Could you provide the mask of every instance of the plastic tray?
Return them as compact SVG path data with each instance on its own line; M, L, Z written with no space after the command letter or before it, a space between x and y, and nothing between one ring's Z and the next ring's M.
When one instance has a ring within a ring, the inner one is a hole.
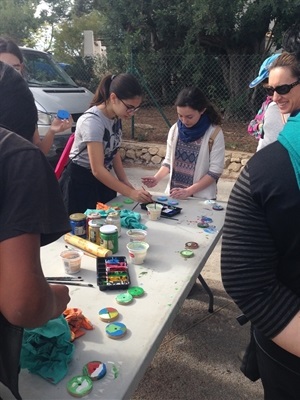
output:
M157 202L155 203L163 205L163 208L161 212L162 216L167 217L172 217L180 213L182 209L182 208L166 204L166 203L161 202ZM146 210L146 205L151 203L141 203L141 208L145 210Z
M99 287L100 291L111 290L122 290L127 289L130 285L130 279L126 257L122 256L113 256L109 257L97 257L97 284Z

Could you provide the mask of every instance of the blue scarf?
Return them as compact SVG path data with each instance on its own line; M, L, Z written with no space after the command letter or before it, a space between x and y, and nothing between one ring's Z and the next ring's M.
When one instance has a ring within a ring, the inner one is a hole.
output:
M200 118L198 122L190 128L186 127L180 120L178 120L177 125L178 125L179 137L184 143L193 142L199 139L204 136L205 133L211 124L211 123L210 119L206 113L204 113Z
M286 124L285 124L283 129L280 133L278 137L278 141L286 148L289 154L295 173L299 190L300 188L300 112L298 111L290 115L288 119Z

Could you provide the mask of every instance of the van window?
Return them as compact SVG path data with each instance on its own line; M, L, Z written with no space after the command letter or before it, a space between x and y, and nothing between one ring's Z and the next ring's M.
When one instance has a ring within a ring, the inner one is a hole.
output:
M32 52L27 50L22 52L25 60L25 67L24 76L30 86L57 87L77 87L76 83L55 63L47 53L41 53L37 51Z
M79 87L71 78L54 60L50 54L38 50L20 47L24 58L24 69L23 74L27 82L34 97L38 112L38 130L41 138L45 137L58 110L65 109L72 114L74 123L72 127L66 131L55 134L53 144L47 156L47 157L54 168L67 142L72 131L75 131L75 126L78 119L90 106L93 95L89 90L83 87Z

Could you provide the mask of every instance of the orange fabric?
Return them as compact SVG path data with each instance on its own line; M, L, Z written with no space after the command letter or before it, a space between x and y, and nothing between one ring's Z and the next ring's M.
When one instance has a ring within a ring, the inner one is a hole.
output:
M67 308L63 313L64 316L68 324L71 331L71 341L73 341L77 338L80 337L86 333L80 328L83 328L87 330L90 330L95 329L94 328L90 321L82 314L82 310L78 308Z
M110 206L107 205L103 203L99 202L97 202L96 207L97 210L103 210L105 211L110 209Z

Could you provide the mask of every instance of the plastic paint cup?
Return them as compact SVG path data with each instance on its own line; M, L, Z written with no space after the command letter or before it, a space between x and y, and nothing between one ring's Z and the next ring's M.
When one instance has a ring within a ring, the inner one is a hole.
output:
M161 212L163 208L163 205L155 203L151 203L146 205L147 210L149 219L155 221L159 219L161 215Z
M146 231L142 229L130 229L129 231L128 229L126 233L130 240L131 241L145 241L147 235L147 231Z
M82 252L78 250L64 250L60 255L61 259L62 259L66 274L74 274L79 272L81 268L81 261L83 253L84 252Z
M143 264L144 261L146 257L149 246L149 244L145 242L139 241L133 241L129 243L128 242L127 247L129 254L130 261L134 264L138 265Z

